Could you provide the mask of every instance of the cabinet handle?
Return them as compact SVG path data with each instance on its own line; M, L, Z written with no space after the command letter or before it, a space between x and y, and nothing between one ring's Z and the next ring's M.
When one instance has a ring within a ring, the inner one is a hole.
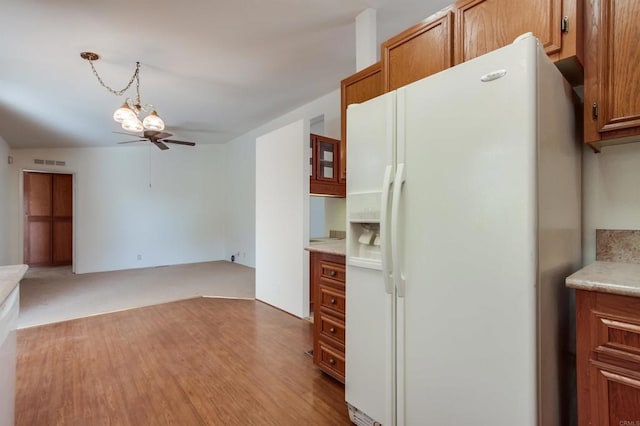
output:
M330 272L330 276L334 277L335 275L336 277L336 272L335 270L331 270Z
M335 298L331 298L330 300L330 304L336 304L336 300Z
M335 365L336 362L335 361L333 358L330 358L328 362L329 362L330 365Z
M333 327L332 327L328 330L332 333L335 333L336 331L337 330Z

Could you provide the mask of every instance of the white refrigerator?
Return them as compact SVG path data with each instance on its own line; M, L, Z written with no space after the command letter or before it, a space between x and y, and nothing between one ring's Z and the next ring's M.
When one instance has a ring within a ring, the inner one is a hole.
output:
M519 426L568 424L569 335L570 303L563 279L581 265L581 197L580 144L577 139L572 91L535 38L525 34L513 44L348 109L346 345L346 397L352 421L360 425L398 425L419 426L464 425Z

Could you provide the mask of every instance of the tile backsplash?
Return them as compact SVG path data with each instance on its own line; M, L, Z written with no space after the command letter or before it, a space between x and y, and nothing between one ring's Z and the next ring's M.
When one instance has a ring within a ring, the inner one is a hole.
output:
M603 261L631 263L640 263L640 230L612 230L596 229L596 260Z
M332 238L346 238L346 231L330 230L329 233L329 237Z

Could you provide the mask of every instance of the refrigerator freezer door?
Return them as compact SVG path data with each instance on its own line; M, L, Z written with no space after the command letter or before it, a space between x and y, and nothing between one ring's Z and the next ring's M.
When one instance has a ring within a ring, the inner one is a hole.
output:
M385 169L386 165L391 165L393 161L395 138L395 92L390 92L362 104L350 105L347 110L347 157L354 159L354 164L348 164L347 194L362 193L377 191L381 191Z
M394 319L394 301L395 293L393 286L385 287L381 264L379 270L357 266L358 262L351 261L356 255L360 223L349 221L347 228L346 341L346 366L345 395L346 401L372 419L386 426L394 424L394 407L392 402L395 398ZM367 204L356 202L364 197L370 199L367 194L379 193L379 225L386 239L391 195L389 191L394 171L392 165L395 134L395 93L388 93L363 104L351 107L347 110L347 142L348 158L357 160L349 161L347 172L347 217L367 217L367 214L353 211ZM391 268L388 245L381 247L382 256L387 256L384 265L388 272Z
M536 424L536 219L536 40L532 39L498 50L398 90L398 163L404 163L406 180L402 188L399 212L399 267L406 280L406 297L398 299L398 320L403 329L398 331L399 384L398 423L410 426L457 424L530 426ZM480 78L495 70L506 70L504 77L485 82Z

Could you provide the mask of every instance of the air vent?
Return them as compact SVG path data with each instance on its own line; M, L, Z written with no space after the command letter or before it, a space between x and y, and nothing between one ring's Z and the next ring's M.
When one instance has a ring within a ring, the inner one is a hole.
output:
M34 163L36 164L43 165L48 165L63 166L67 165L65 161L49 160L38 159L34 159Z

